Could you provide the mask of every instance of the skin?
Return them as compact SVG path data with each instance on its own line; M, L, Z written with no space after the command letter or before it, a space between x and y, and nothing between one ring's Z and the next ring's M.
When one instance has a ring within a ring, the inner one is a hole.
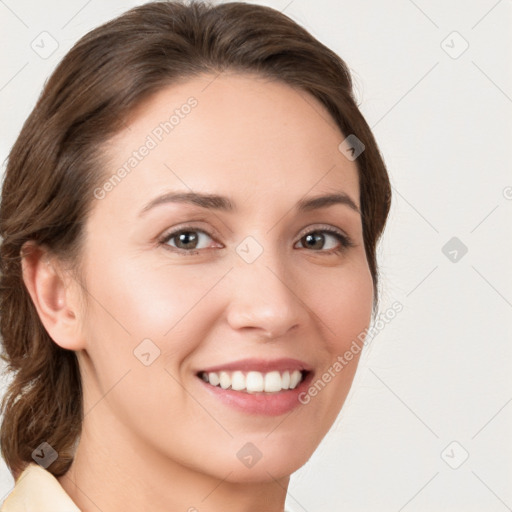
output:
M364 249L360 214L342 203L300 214L292 209L301 198L336 192L346 193L360 207L357 166L337 149L344 137L322 105L314 98L287 85L264 78L225 72L217 78L207 75L161 90L133 113L126 128L109 141L105 149L105 177L110 177L142 144L155 127L193 95L199 104L103 199L91 198L94 207L87 222L81 285L59 263L42 249L24 260L24 278L45 327L58 345L77 352L84 389L84 419L82 436L70 471L57 479L82 511L119 511L282 512L290 475L306 463L335 420L351 387L359 354L315 397L288 414L273 417L246 414L221 403L206 392L196 373L200 369L249 357L272 359L290 356L310 363L318 379L370 323L374 289ZM168 203L138 214L150 200L168 190L227 195L238 208L237 212L214 211L183 203ZM177 254L178 237L159 244L159 237L185 227L200 230L198 244L194 254ZM147 367L134 354L134 349L148 337L160 349L160 355ZM247 236L252 236L264 251L249 265L235 250ZM249 441L261 451L263 457L249 469L235 455ZM355 246L332 253L341 243L322 229L328 226L347 234ZM303 235L320 231L326 238L309 249Z

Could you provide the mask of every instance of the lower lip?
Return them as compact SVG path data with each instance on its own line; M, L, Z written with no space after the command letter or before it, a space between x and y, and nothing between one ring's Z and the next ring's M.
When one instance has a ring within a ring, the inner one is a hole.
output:
M223 388L209 384L199 377L198 378L207 391L224 403L242 412L249 414L268 416L276 416L291 412L294 409L301 404L299 397L301 393L306 391L313 376L313 372L309 372L301 383L294 389L271 393L257 392L259 393L250 393Z

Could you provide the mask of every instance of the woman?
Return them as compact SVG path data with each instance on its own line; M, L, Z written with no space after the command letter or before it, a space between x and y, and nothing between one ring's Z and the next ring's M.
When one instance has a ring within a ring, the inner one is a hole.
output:
M5 360L14 377L3 402L1 452L17 483L1 511L31 510L116 511L120 510L283 511L290 475L306 463L338 415L352 383L365 332L378 307L376 247L385 225L391 197L388 175L372 133L355 103L350 74L344 62L284 14L267 7L232 2L215 6L167 2L142 5L90 32L73 47L52 75L10 154L1 196L1 328Z

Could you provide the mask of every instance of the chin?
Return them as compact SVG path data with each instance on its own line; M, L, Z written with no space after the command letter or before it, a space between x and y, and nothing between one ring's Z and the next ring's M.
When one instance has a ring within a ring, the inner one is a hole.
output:
M256 463L253 467L240 467L240 464L236 464L227 469L226 473L217 477L232 483L265 483L289 477L307 462L307 457L291 464L290 461L280 460L267 460L266 462L262 459ZM229 476L225 477L228 472Z
M234 457L224 457L224 463L219 465L223 468L220 472L218 465L215 471L216 476L230 482L250 483L267 482L288 477L302 467L310 458L316 447L309 444L301 445L291 439L287 442L279 442L283 439L278 436L271 442L269 438L265 439L265 433L260 440L246 441L242 443L232 443L238 445L234 452L228 449L229 452L234 453Z

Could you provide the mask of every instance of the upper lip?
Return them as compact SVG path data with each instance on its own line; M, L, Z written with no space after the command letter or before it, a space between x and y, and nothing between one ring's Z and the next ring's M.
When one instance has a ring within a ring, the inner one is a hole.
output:
M244 359L218 365L203 369L198 373L208 373L224 371L257 371L263 373L274 371L278 371L280 372L297 370L302 371L311 371L311 366L301 360L290 358L283 358L271 360L265 359L249 358L251 359Z

